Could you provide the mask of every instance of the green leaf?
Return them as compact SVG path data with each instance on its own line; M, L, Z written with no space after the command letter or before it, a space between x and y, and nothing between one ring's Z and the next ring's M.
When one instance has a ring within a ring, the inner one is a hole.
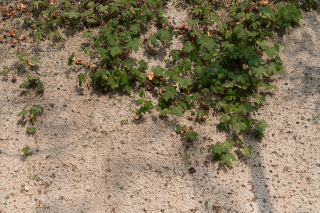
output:
M36 131L36 127L30 127L32 128L28 127L27 128L27 133L32 134L30 133L35 133Z
M252 146L248 146L242 145L243 154L246 155L244 154L248 154L251 159L251 150L254 148Z
M83 83L86 83L87 75L84 73L78 75L79 85L81 87Z
M102 58L107 59L108 59L107 53L109 52L105 49L101 47L97 47L99 48L96 48L97 52ZM72 63L72 58L71 60L71 65Z
M147 67L148 63L143 60L141 60L137 63L140 65L139 68L140 70L147 69Z
M266 40L262 40L264 41L257 41L257 43L262 49L263 50L265 51L266 50L269 48Z
M256 67L252 66L254 67L251 67L251 72L252 74L256 74L259 78L262 78L263 74L265 76L267 75L267 71L266 70L263 66Z
M27 111L24 109L26 109L28 105L26 105L18 115L19 116L23 116L27 115Z
M70 7L71 5L67 0L63 0L59 3L61 4L65 7Z
M224 48L222 49L228 49L228 51L233 52L234 50L234 44L229 44L229 42L228 41L224 41L220 43L222 44L220 45Z
M194 138L197 142L199 140L197 139L198 133L194 132L196 131L191 130L185 134L191 139L189 140L194 140Z
M227 40L230 36L231 38L231 36L233 32L231 30L227 32L226 32L225 37Z
M259 121L259 122L255 124L255 128L257 136L261 139L263 139L264 135L263 132L264 132L266 128L268 128L267 122L264 120L263 120Z
M92 32L84 32L83 35L85 38L92 37L93 36Z
M117 88L115 87L119 86L119 82L118 79L114 78L113 76L109 76L108 79L108 85L110 85L112 89Z
M124 92L125 90L130 96L131 92L132 89L130 85L126 84L124 88Z
M58 31L54 31L54 35L58 37L60 37L60 32Z
M270 74L273 73L273 74L277 75L277 64L274 62L270 62L270 64L266 65L267 69L268 69L268 73Z
M29 147L26 147L21 150L25 156L27 156L31 155L31 152L29 152Z
M260 62L263 62L263 60L260 55L250 55L248 59L248 64L249 66L253 65L257 67L258 65L259 67Z
M31 59L32 61L37 63L41 63L41 61L36 57L35 56L31 57Z
M273 9L269 6L271 5L266 5L263 7L258 7L259 12L263 15L269 17L271 17L273 14Z
M190 44L190 41L187 41L185 44L185 45L182 49L183 52L189 53L194 49L193 45Z
M123 61L122 65L127 69L130 69L136 65L136 62L132 60L131 61L127 60L128 61Z
M166 29L163 28L159 30L156 35L159 40L163 42L164 40L168 42L171 42L172 39L170 31ZM150 40L150 37L149 38Z
M118 54L121 54L123 52L121 48L118 46L114 46L112 47L108 47L108 49L110 52L110 53L113 57Z
M210 19L215 21L217 23L221 22L220 21L220 19L219 19L217 14L213 13L215 14L213 14L209 17Z
M244 75L237 75L236 80L238 82L240 82L244 84L247 82L245 81L249 81L249 78L247 74L242 74Z
M40 105L35 105L36 109L37 107L42 113L44 109L41 105Z
M38 90L42 93L44 93L44 90L43 83L39 83L38 81Z
M266 50L267 55L269 58L273 58L273 56L276 56L274 55L279 56L278 53L279 52L275 47L271 47Z
M187 131L186 126L187 125L182 126L179 124L178 123L177 127L176 131L175 129L176 133L180 134L178 133L181 133L181 131L186 132Z
M189 19L187 22L190 27L194 26L193 25L198 23L198 20L194 19Z
M30 114L36 115L37 111L36 109L32 108L30 109L29 110Z
M42 39L44 32L43 30L38 30L35 34L35 39L37 43L38 43L40 39Z
M166 100L167 102L170 98L174 99L173 98L178 95L178 93L175 88L173 89L169 89L165 90L164 95L163 93L162 99Z
M160 8L159 10L158 8L159 16L163 16L161 15L166 14L166 11L164 9Z
M154 8L156 6L158 2L156 1L158 0L147 0L148 4L152 5Z
M218 28L220 32L223 33L226 28L227 30L227 26L224 22L223 24L218 24L217 26L217 30Z
M30 86L30 81L27 81L23 82L20 86L20 88L23 88L28 86L29 84Z
M68 59L68 64L69 66L72 65L73 59L75 55L74 51L72 54Z
M158 36L154 35L150 35L148 39L148 41L151 41L151 44L154 45L157 43L157 39L155 38Z
M47 29L48 25L41 25L41 29L43 30Z
M157 67L152 67L152 69L151 69L153 73L157 75L158 76L162 76L164 79L166 76L165 71L164 67L163 69L160 65L157 65Z
M103 6L104 5L99 5L98 7L98 11L103 12L106 16L108 13L108 11L107 11L109 7L108 3L107 5Z
M179 51L175 49L176 50L172 50L169 55L169 57L172 56L173 62L176 62L180 57L180 52Z
M184 153L186 158L189 159L190 159L190 156L186 153Z
M169 78L171 80L175 77L179 76L181 72L180 68L176 66L174 66L172 70L166 70L165 73Z
M126 46L129 48L131 48L135 50L136 53L139 49L139 45L141 48L142 46L140 42L142 42L137 38L136 38L132 39L132 40L128 42Z
M177 106L171 105L169 108L169 109L171 112L171 114L174 114L178 116L178 117L182 116L183 112L183 108L181 106Z
M231 166L231 159L233 161L237 161L237 160L233 154L229 153L222 156L222 163L226 163L230 168Z
M240 54L238 55L241 57L245 56L246 60L247 59L252 55L250 54L254 55L255 53L254 54L254 49L252 47L248 46L240 50Z
M260 81L259 83L258 81L257 87L265 87L267 91L273 89L279 89L274 85L272 85L266 84Z
M211 48L214 48L216 44L214 40L211 38L209 38L205 36L200 36L202 37L197 38L197 41L200 46L199 49L202 50L205 48L210 51L211 50L213 49Z
M243 111L245 113L252 112L253 110L250 104L248 103L244 104L246 105L240 105L239 107L239 111Z
M189 77L182 78L178 77L177 79L176 77L176 81L178 82L179 87L186 88L190 85L192 84L192 79Z
M184 99L189 105L192 101L193 97L188 95L186 95L185 94Z

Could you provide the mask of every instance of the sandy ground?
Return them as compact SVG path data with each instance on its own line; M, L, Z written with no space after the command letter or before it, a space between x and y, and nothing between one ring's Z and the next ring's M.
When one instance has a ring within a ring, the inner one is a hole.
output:
M0 213L21 212L84 212L174 212L320 212L320 136L319 132L320 116L319 112L320 72L320 9L309 13L303 12L304 18L295 26L279 34L273 39L274 43L282 44L280 55L283 60L285 68L271 80L279 89L265 94L268 102L260 110L254 113L257 118L266 120L269 126L264 139L260 142L251 135L242 133L243 140L254 147L252 158L242 157L229 168L214 161L207 147L215 142L230 139L230 134L217 130L218 118L214 117L203 124L187 120L187 114L179 118L174 116L159 120L159 113L154 109L138 121L134 120L134 113L138 106L132 97L115 91L104 94L88 86L78 87L76 76L86 70L77 65L67 66L67 58L75 51L85 62L91 60L81 53L80 45L90 45L88 41L81 36L83 31L60 30L68 38L66 43L51 47L49 41L42 41L38 44L23 44L13 48L6 42L0 44L1 52L0 67L10 66L9 76L0 75ZM31 73L39 76L44 83L45 93L41 96L31 96L18 86L24 81L20 76L27 72L25 66L20 66L15 55L17 48L24 48L32 55L39 57L43 64L32 68ZM26 134L26 128L17 115L26 104L39 104L44 107L44 111L35 124L37 128L37 139ZM133 58L144 59L149 63L149 68L158 64L164 65L163 58L169 54L171 48L183 48L177 37L171 47L158 47L156 56L151 58L142 50L131 55ZM199 141L190 146L174 132L177 124L185 124L194 128L199 134ZM168 8L168 15L174 15L177 25L182 24L187 12L179 8ZM12 22L5 25L1 23L1 33L8 29L17 28L18 35L27 30ZM33 155L24 158L20 150L28 145ZM17 70L17 79L16 83L11 82L13 70ZM154 94L148 93L146 98L156 100ZM128 124L120 124L123 119L128 119ZM192 157L186 161L185 151Z

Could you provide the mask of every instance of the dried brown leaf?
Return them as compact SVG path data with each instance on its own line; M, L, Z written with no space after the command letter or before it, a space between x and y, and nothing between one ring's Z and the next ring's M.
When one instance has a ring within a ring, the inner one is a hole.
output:
M26 39L26 35L25 34L21 34L21 37L20 35L19 40L21 40L21 41Z
M32 62L28 61L28 63L30 66L34 66L34 64Z
M9 31L5 31L4 34L4 36L9 37L11 37L11 33Z
M15 30L11 31L12 38L13 36L15 38L16 37Z
M11 46L14 47L16 46L17 40L16 39L12 39L10 42Z
M29 7L28 6L23 4L22 2L20 6L21 9L25 9Z
M136 114L134 118L137 120L140 119L140 115L138 114Z
M261 3L264 7L264 5L268 5L271 4L270 0L260 0L260 2L258 3Z
M150 81L152 81L155 77L156 79L156 75L153 73L148 73L147 76Z

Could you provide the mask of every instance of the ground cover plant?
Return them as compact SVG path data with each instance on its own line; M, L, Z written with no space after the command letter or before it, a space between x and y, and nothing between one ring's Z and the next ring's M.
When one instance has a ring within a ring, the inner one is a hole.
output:
M274 32L284 27L288 28L302 18L301 7L309 11L317 7L316 2L308 0L300 2L271 2L267 0L253 1L241 1L189 0L185 2L189 7L189 18L185 24L178 26L171 22L169 17L164 16L169 2L165 0L84 0L80 1L66 0L46 0L38 1L34 0L28 5L22 4L7 8L1 7L4 17L8 19L25 15L24 23L35 31L33 40L37 42L47 38L52 40L52 44L65 41L58 30L61 26L85 26L89 28L100 28L100 32L94 35L91 31L84 32L83 37L94 40L94 49L89 50L85 47L81 47L85 54L97 55L103 63L97 64L86 63L76 58L74 53L65 61L69 65L74 64L88 68L86 73L81 73L78 77L79 86L83 85L90 77L95 87L105 92L116 89L132 95L134 85L138 85L138 104L142 106L136 111L135 119L140 119L142 114L147 112L152 108L158 109L160 118L170 114L180 117L185 113L190 114L189 119L204 123L212 116L218 115L220 119L219 130L228 130L234 137L234 141L212 144L211 149L215 160L219 160L231 167L231 161L237 160L231 151L236 148L239 154L251 156L251 146L246 146L238 136L243 131L252 131L259 139L263 138L268 125L266 121L254 119L251 113L265 103L267 99L258 93L262 89L267 90L277 89L276 86L266 83L265 78L276 74L282 67L279 51L280 46L268 43L268 38L272 37ZM168 45L172 45L172 38L179 35L183 35L184 45L182 49L174 49L164 61L173 63L172 68L168 69L158 65L151 68L151 72L147 73L148 64L144 60L136 61L129 58L131 52L144 48L150 55L154 55L154 46L159 42ZM190 142L198 140L198 134L189 127L179 124L176 131ZM43 86L37 76L24 75L28 80L20 86L27 87L31 85L38 85L38 90L43 92ZM148 23L157 26L157 32L147 37L141 37L140 32ZM32 57L29 61L23 53L18 53L19 62L32 66L31 61L40 63L39 59ZM158 99L156 103L146 99L145 90L157 91ZM225 10L225 16L217 16L219 10ZM28 40L25 35L19 40ZM35 114L30 108L30 117ZM209 114L209 109L213 109L214 113ZM12 32L6 32L8 36L12 36ZM8 74L8 66L3 71ZM28 128L28 133L36 130ZM124 119L121 124L127 123ZM25 107L22 112L26 114Z

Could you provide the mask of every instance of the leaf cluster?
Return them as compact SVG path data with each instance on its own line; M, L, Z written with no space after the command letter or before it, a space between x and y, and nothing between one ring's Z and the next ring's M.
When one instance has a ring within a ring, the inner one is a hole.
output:
M24 81L20 86L20 88L23 88L28 87L26 88L32 87L36 87L39 92L41 93L45 92L44 91L43 83L40 80L40 78L36 76L33 76L26 74L20 77L25 78L27 78L27 81Z
M176 133L186 136L189 141L193 141L194 140L198 141L198 137L197 139L198 133L194 131L190 128L187 128L186 125L182 126L180 124L178 125L177 126Z
M230 168L231 164L231 161L237 161L237 160L234 155L234 154L231 153L232 148L236 145L239 147L238 152L241 156L242 155L248 154L251 159L251 154L252 146L246 146L241 139L236 136L236 134L233 134L233 137L234 141L227 141L222 143L220 142L216 142L213 146L212 144L210 148L211 150L215 160L221 160L223 164L224 163L227 164ZM237 141L238 139L238 143Z

